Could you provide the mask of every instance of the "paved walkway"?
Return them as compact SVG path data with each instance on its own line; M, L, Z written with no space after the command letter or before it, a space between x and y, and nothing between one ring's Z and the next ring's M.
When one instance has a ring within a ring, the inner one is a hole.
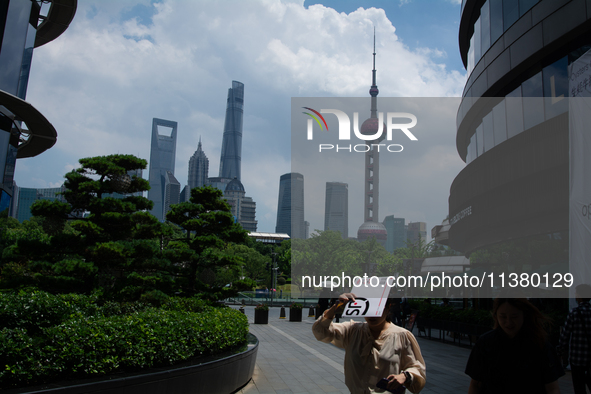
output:
M268 325L254 325L254 307L246 306L245 311L250 323L250 330L260 341L253 379L237 393L242 394L343 393L349 393L344 381L343 368L344 351L332 345L317 341L310 330L315 317L307 317L308 308L303 309L303 322L291 322L287 319L280 319L280 308L270 308ZM418 337L416 327L413 333L417 338L427 366L427 383L421 394L467 393L470 380L463 372L471 349L448 343ZM562 394L573 394L570 372L559 380ZM434 332L433 337L439 337Z

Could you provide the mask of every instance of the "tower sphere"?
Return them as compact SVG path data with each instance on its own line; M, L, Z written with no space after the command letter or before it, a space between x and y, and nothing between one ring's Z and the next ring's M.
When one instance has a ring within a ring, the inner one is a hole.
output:
M360 129L360 133L364 135L374 135L377 133L379 125L379 118L369 118L364 121ZM385 137L386 126L387 125L383 124L382 133L379 138L371 142L376 143L382 141Z

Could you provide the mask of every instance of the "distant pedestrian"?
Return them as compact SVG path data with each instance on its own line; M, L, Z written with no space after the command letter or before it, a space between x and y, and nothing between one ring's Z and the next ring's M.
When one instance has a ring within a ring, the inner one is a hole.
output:
M392 304L390 310L390 321L399 326L402 326L403 322L402 317L402 299L400 298L393 298Z
M544 326L548 319L525 298L498 298L494 301L493 308L494 330L484 334L480 337L471 352L466 368L465 373L472 378L468 393L473 394L545 394L556 394L560 393L557 379L565 374L555 351L547 340L547 333Z
M578 306L568 314L564 328L560 337L558 348L560 354L567 355L571 366L573 386L575 394L586 394L586 385L591 391L591 377L589 369L591 362L591 307L590 303L591 295L591 286L582 283L575 288L575 296Z

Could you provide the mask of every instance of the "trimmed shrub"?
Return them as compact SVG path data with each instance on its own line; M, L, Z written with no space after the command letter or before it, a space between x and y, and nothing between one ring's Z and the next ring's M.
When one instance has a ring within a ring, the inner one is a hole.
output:
M245 315L236 310L209 306L203 301L195 299L170 298L165 300L161 308L155 308L139 302L125 304L107 303L99 308L91 302L91 297L65 296L53 296L39 292L28 295L9 296L5 294L0 297L0 320L4 326L0 331L0 388L17 387L71 378L86 378L114 372L134 371L152 367L171 365L195 357L218 353L246 342L248 323ZM27 316L27 311L18 308L19 300L31 313Z
M41 328L53 326L62 322L75 316L89 316L97 313L100 308L96 304L96 299L90 296L75 294L54 295L40 291L35 291L27 293L22 292L17 294L5 293L0 293L0 328L22 328L26 330L30 333L35 333L39 332Z

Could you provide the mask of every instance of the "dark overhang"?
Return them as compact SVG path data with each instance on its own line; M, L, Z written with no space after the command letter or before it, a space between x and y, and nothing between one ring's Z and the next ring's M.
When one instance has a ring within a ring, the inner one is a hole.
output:
M37 29L34 47L36 48L54 40L62 34L68 27L73 19L76 12L77 4L77 0L44 0L50 3L50 8L46 16L40 17L42 20Z
M23 133L27 132L28 136L27 140L21 138L22 142L18 144L17 158L26 158L36 156L50 148L56 143L57 137L57 131L53 126L40 112L27 102L15 96L0 90L0 106L4 107L14 115L14 121L21 121L26 125L28 130L23 130Z

